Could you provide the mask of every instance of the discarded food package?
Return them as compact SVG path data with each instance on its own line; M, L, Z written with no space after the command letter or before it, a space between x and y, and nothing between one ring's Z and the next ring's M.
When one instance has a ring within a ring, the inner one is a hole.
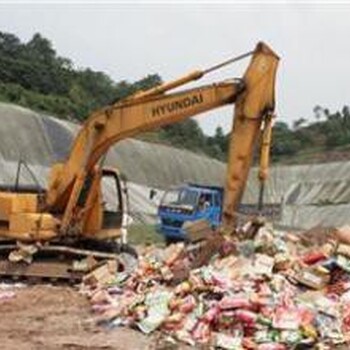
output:
M346 244L350 245L350 225L346 225L336 229L334 233L335 238L340 242Z
M322 271L321 269L315 268L307 268L309 269L302 270L297 273L295 277L298 282L308 287L315 289L321 289L325 287L329 281L330 277L327 271Z
M0 291L0 303L10 300L14 298L15 298L16 294L14 291Z
M95 269L90 273L88 275L84 276L83 281L85 284L89 284L93 286L102 285L112 282L115 277L115 274L117 270L117 262L114 260L109 260L108 262L101 266Z
M350 338L350 247L346 241L350 228L344 231L341 242L335 238L320 240L320 245L304 245L303 241L293 234L260 227L255 234L246 236L245 241L240 241L235 237L223 238L219 241L222 246L214 254L206 252L199 255L201 262L195 261L196 256L182 243L169 246L165 249L153 248L140 256L138 266L131 274L121 277L112 263L100 267L86 276L81 288L89 297L98 322L102 320L113 326L131 326L147 334L157 331L163 332L174 339L192 345L200 344L223 349L287 350L297 348L311 348L325 344L331 349Z

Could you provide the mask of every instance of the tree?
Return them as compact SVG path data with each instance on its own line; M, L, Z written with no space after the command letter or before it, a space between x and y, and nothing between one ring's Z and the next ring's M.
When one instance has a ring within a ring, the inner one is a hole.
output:
M350 111L349 106L345 106L342 108L342 112L344 124L347 128L350 128Z
M32 38L26 45L26 52L30 60L35 60L51 65L55 63L56 59L56 51L53 49L52 44L49 40L43 37L37 32Z
M22 49L22 45L19 39L14 35L9 33L1 32L0 33L0 51L1 55L9 56L13 55L17 55L21 53Z
M272 144L272 148L271 153L274 160L278 159L282 156L290 156L296 154L300 150L301 146L301 142L295 136L293 131L289 129L287 124L279 121L275 123L273 130Z
M306 119L304 118L300 118L296 120L293 123L293 129L297 129L299 128L306 123Z
M154 75L149 75L133 84L131 84L126 81L121 81L115 85L115 95L112 101L114 103L136 92L141 90L144 91L154 87L162 83L162 81L159 75L157 74L152 74Z
M324 114L323 108L321 106L317 105L313 108L314 115L317 121L319 121Z

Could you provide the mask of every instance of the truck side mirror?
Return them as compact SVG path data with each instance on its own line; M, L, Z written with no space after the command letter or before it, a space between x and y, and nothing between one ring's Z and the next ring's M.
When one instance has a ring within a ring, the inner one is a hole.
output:
M151 189L149 193L149 199L151 200L156 196L157 192L155 189Z

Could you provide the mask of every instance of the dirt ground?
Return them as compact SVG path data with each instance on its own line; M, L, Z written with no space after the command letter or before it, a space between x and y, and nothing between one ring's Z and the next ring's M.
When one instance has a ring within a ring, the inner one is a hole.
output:
M177 349L178 347L163 346L157 336L147 337L137 331L124 328L107 329L96 326L93 320L88 301L73 288L65 286L37 285L16 289L16 297L6 301L0 301L0 349L9 350L51 350L64 349L68 350L97 349L166 349Z

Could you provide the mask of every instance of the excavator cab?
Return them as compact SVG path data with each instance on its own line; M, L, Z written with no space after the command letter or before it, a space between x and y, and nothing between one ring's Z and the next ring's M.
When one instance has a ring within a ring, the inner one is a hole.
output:
M129 210L128 206L129 202L127 188L126 184L121 174L115 168L102 168L101 186L101 190L103 209L103 213L102 226L99 232L106 238L108 237L112 240L109 242L110 246L106 245L107 249L118 253L125 263L133 265L135 263L134 259L138 257L136 250L127 243L127 227L132 222L131 218L128 214Z

